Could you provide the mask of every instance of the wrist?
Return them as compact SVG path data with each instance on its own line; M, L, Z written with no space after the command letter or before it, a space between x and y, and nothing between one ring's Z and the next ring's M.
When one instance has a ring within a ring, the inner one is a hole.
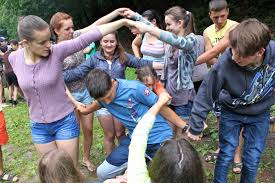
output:
M190 127L187 123L182 129L182 133L184 133L189 130Z

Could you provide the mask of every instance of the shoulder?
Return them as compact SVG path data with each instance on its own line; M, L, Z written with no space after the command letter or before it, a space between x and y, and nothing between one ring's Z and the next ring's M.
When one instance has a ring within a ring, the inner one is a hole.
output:
M126 87L131 89L138 90L140 88L144 87L145 85L139 81L135 80L129 80L121 79L117 79L117 82L118 80L120 86Z
M227 24L228 22L229 26L231 26L239 24L238 22L228 19L227 20Z
M208 35L213 31L215 31L215 24L213 24L209 26L204 30L204 34Z
M11 63L12 62L16 59L17 59L23 58L23 49L19 49L19 50L14 51L9 54L8 59Z

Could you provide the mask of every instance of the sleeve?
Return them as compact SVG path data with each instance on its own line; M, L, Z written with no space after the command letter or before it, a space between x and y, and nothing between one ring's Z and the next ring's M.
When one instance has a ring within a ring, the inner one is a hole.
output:
M190 35L184 37L178 36L172 33L167 31L161 30L160 36L159 38L160 40L165 42L180 49L186 50L190 50L193 49L193 46L194 48L197 42L197 39L195 35L194 34L190 34Z
M149 107L149 108L153 106L157 101L158 100L158 96L151 90L143 84L141 82L138 86L137 84L136 100L145 105Z
M136 57L133 55L126 53L127 57L128 57L128 61L126 62L127 66L134 68L139 68L143 66L148 65L152 67L152 61L147 60L140 58Z
M202 83L193 103L193 105L191 113L191 117L189 121L190 129L190 133L194 135L199 135L203 130L204 125L203 123L206 119L209 112L209 111L213 109L213 105L218 99L219 93L221 89L222 84L222 80L221 76L218 76L218 71L214 68L212 68L212 69Z
M82 34L76 38L69 40L63 41L57 44L53 45L53 52L57 55L58 59L63 61L66 57L85 48L92 42L99 40L102 36L102 35L98 28L96 27L94 27L91 29L86 33Z
M88 59L84 61L78 66L73 69L70 69L63 72L64 80L67 83L75 81L84 78L93 68L94 70L94 62L95 56L93 55Z
M146 24L149 25L153 26L153 24L149 21L143 17L143 16L136 12L133 18L135 20Z
M135 183L141 183L150 182L150 178L148 172L145 157L145 153L147 145L148 136L151 129L152 128L156 118L155 116L148 112L147 112L138 123L132 135L131 143L129 147L128 166L127 178L128 182Z

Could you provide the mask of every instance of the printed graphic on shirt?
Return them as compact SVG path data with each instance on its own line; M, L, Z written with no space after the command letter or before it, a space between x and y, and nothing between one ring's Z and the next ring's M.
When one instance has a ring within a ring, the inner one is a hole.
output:
M274 91L275 85L275 70L274 66L269 65L265 65L257 72L248 89L248 90L245 91L239 99L234 99L232 103L232 104L236 106L239 105L248 105L257 102Z

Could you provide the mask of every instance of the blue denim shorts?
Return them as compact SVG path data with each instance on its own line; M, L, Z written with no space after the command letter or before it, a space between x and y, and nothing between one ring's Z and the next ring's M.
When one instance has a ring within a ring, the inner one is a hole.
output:
M111 115L111 114L106 108L102 108L96 111L96 115L97 117L102 116Z
M170 108L179 116L184 120L189 120L190 116L191 116L191 112L193 104L192 100L191 102L190 100L186 105L178 106L176 106L170 105Z
M41 123L30 120L30 124L32 135L32 139L33 143L38 144L43 144L51 142L57 140L67 140L72 139L79 136L80 132L78 124L73 111L70 114L59 120L49 123Z
M90 104L93 100L93 99L90 95L87 89L85 87L85 89L80 91L74 92L72 92L73 97L79 102L83 103L84 104Z

